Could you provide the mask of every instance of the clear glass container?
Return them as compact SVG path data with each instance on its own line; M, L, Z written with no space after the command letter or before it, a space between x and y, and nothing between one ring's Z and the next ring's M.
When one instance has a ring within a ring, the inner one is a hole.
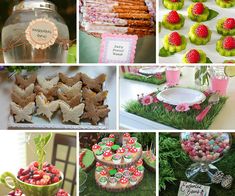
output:
M228 152L231 147L232 141L231 135L229 133L217 132L183 132L180 137L181 143L182 148L194 163L190 165L187 169L185 173L188 179L192 182L202 184L206 184L208 185L212 183L210 178L219 170L212 164L223 158L224 155Z
M2 31L2 43L4 59L5 63L65 63L67 58L69 37L69 30L62 17L57 13L56 8L54 4L50 2L42 0L26 0L21 2L15 6L11 15L6 21Z

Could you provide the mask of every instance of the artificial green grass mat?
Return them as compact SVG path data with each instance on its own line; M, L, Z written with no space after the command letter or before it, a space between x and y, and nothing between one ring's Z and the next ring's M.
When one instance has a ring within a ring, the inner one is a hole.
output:
M182 165L173 165L174 172L177 179L173 184L168 183L167 186L166 190L162 190L159 194L161 196L177 196L179 187L180 181L188 181L185 175L185 171L193 162L189 160L185 161L179 163ZM231 175L235 180L235 146L234 143L230 151L221 160L214 164L216 167L227 175ZM228 190L227 190L221 187L221 185L216 185L214 184L210 185L210 192L209 196L229 196L227 195L234 196L235 194L235 184L233 181L232 188Z
M148 78L144 76L140 76L129 73L124 73L123 76L126 79L134 80L148 83L160 85L166 82L166 79L165 74L160 75L163 77L161 79L154 77L152 77Z
M156 194L156 177L155 173L153 173L145 169L144 176L143 180L142 181L136 189L130 190L124 192L118 193L107 192L104 190L103 190L96 185L95 178L95 168L93 168L88 174L87 183L86 181L85 186L87 187L83 192L78 195L83 196L111 196L115 195L122 196L147 196L145 195L151 196L155 196Z
M124 107L125 111L159 123L179 129L208 129L216 115L219 113L225 103L227 99L227 97L220 97L220 102L214 105L213 105L211 109L207 115L201 123L200 121L200 123L196 121L196 117L208 104L208 97L201 105L202 109L198 111L199 110L195 110L191 109L187 112L170 112L165 109L163 105L163 103L154 103L148 106L144 106L140 103L137 100L128 102Z

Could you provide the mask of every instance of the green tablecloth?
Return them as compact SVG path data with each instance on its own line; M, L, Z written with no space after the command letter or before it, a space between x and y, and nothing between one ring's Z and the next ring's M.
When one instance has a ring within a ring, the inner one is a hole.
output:
M101 39L90 35L82 31L80 31L79 44L79 62L82 63L98 63ZM155 63L156 61L156 36L145 36L144 38L140 38L138 39L136 52L135 59L135 63Z

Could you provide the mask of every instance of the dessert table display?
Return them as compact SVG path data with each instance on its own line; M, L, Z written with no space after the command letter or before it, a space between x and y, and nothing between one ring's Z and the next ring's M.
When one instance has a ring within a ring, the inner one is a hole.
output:
M69 194L64 191L60 189L63 183L64 177L63 173L53 165L45 161L46 153L45 148L50 141L53 134L50 133L45 136L39 135L33 139L34 141L36 149L36 153L38 160L30 163L28 167L19 169L18 173L15 175L10 172L4 172L0 177L0 182L8 188L14 190L7 194L12 196L19 195L24 195L46 196L44 195L53 196L68 196Z
M8 128L23 128L72 129L107 129L109 125L109 116L110 110L108 104L110 95L107 89L111 84L112 76L107 74L112 74L112 68L102 71L102 67L97 73L88 74L92 69L87 67L83 72L63 67L52 68L42 67L34 73L25 73L17 74L13 77L10 77L14 80L5 86L10 92L10 99L11 99L9 111L10 113L8 123ZM3 82L8 82L4 80Z
M123 135L122 146L115 144L115 136L111 133L108 138L103 138L101 142L97 144L93 145L92 149L95 155L97 163L96 162L95 180L98 186L107 191L114 192L120 192L135 188L139 185L142 180L144 176L144 167L142 166L143 162L141 158L142 156L142 146L138 143L137 138L131 137L129 133L126 133Z
M106 34L121 35L133 35L138 37L137 45L135 55L135 62L144 63L152 63L156 61L156 48L155 23L156 19L155 6L155 1L147 0L137 1L139 2L126 0L120 1L111 1L103 0L98 2L91 0L84 0L80 2L80 31L79 40L80 50L79 54L81 63L96 63L98 62L101 43L101 39L102 35Z
M136 129L140 127L143 129L171 129L175 128L180 129L222 129L224 128L229 129L233 128L231 115L232 117L234 115L234 111L230 109L235 100L233 82L234 84L234 78L226 78L226 88L217 89L219 93L213 93L215 88L213 81L213 77L211 75L210 86L198 86L194 80L194 68L190 67L181 68L182 74L178 81L178 85L169 87L165 85L155 85L132 81L121 78L120 81L120 107L120 126L125 129ZM124 93L124 87L132 90ZM207 113L205 114L205 109Z
M233 11L234 13L234 1L225 1L221 0L215 1L192 1L184 0L175 1L163 0L160 4L159 20L161 21L161 31L159 35L159 45L160 49L159 54L161 63L221 63L226 62L228 63L233 61L235 54L235 47L234 43L235 39L235 21Z
M169 175L173 173L174 180L170 182L166 183L166 187L160 189L159 195L163 195L174 196L180 189L180 182L191 182L195 186L205 185L209 187L209 196L214 195L226 196L235 194L235 185L233 179L235 176L233 172L235 155L234 157L234 141L232 141L231 133L219 132L190 132L181 134L175 133L160 133L161 142L159 142L162 154L164 148L166 154L164 155L170 154L170 156L164 156L161 154L161 159L160 165L162 165L164 161L171 164L171 172L164 173L168 167L160 167L160 181L162 182L164 177L169 177ZM196 166L192 178L188 178L188 168L192 169L191 165L196 163L201 164L201 168L197 170ZM210 165L210 172L207 174L207 164ZM170 158L177 161L170 161ZM179 138L184 138L183 140Z

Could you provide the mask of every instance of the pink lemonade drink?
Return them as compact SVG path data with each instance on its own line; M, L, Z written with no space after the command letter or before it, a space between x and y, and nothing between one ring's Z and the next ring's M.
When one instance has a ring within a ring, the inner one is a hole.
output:
M174 86L178 84L180 79L180 69L175 67L174 68L170 67L166 69L166 79L168 86Z
M217 77L215 76L211 78L211 89L213 92L217 92L218 93L222 96L225 96L226 94L227 89L228 85L229 78L227 77Z

